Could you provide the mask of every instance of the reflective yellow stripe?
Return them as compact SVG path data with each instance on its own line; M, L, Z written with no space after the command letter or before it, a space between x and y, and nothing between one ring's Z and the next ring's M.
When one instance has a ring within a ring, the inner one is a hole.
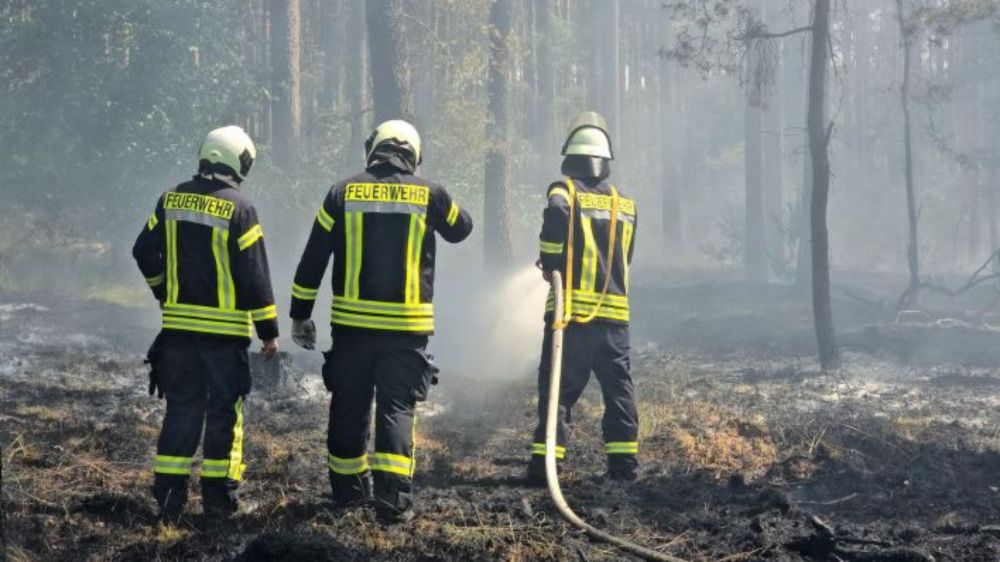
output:
M226 310L214 307L200 305L184 304L178 304L168 304L164 306L164 315L171 316L188 316L201 319L214 320L220 320L244 324L249 324L250 320L250 314L248 311L236 310Z
M545 456L545 443L532 443L532 454L536 456ZM558 444L555 448L556 458L560 460L564 459L566 448L563 446L558 446Z
M336 311L374 314L382 316L403 316L412 317L417 316L432 317L434 312L433 303L415 303L411 304L381 301L359 300L348 300L342 297L335 296L331 308Z
M458 205L454 202L452 202L447 219L448 226L452 226L456 223L460 213L460 209Z
M561 187L554 187L548 191L548 198L557 197L561 197L568 203L570 202L571 198L568 190Z
M236 420L233 427L233 441L229 457L229 467L227 477L231 480L240 481L245 468L243 461L243 443L244 439L243 420L243 397L238 398L234 407L236 415Z
M630 267L629 254L631 247L635 226L629 222L623 222L622 259L622 263L624 275L624 286L626 291L630 284Z
M327 213L325 209L321 206L316 216L316 221L322 228L328 232L332 231L333 226L335 221L332 216Z
M412 460L408 457L401 455L389 453L383 453L375 452L374 459L371 465L371 470L376 471L388 472L401 475L408 477L412 476L414 465Z
M605 444L605 450L607 454L626 454L633 455L638 454L638 442L609 442Z
M156 455L154 459L154 473L178 475L190 475L192 470L193 457L184 457L161 455Z
M434 318L416 318L379 316L345 312L338 310L333 310L331 314L331 324L371 329L414 332L434 332Z
M310 289L297 284L293 283L292 290L292 297L302 300L315 300L318 295L318 288Z
M261 225L255 225L245 233L238 238L238 246L241 251L247 249L263 236L263 231Z
M562 254L564 247L564 243L551 242L547 242L543 240L540 243L540 249L541 253L550 254Z
M150 217L147 222L147 227L150 231L154 230L159 221L154 212Z
M163 316L162 328L166 329L184 331L252 338L252 325L241 326L230 323L224 322L178 318Z
M222 246L225 250L222 255L222 262L224 278L226 301L223 308L231 309L235 309L235 293L236 295L235 283L231 271L230 258L230 254L228 250L229 233L228 229L221 232L222 240Z
M592 227L592 219L581 215L581 224L584 240L584 247L582 256L581 271L581 277L579 281L579 289L586 291L594 291L596 283L598 255L598 251Z
M328 455L328 466L330 470L337 474L346 475L352 475L361 474L367 472L370 468L368 462L367 453L361 456L353 458L342 458L332 455Z
M277 312L276 305L270 305L259 309L251 310L251 319L256 322L266 320L277 318Z
M216 269L216 286L218 305L221 308L227 308L227 301L225 293L226 286L225 272L223 264L223 255L228 251L222 242L221 229L213 227L212 232L212 251Z
M201 478L227 478L230 463L229 459L206 459L202 460Z
M410 225L407 243L407 257L404 301L409 304L420 302L421 284L421 258L423 241L426 231L426 219L424 215L411 214L410 219Z
M177 303L179 284L178 286L177 248L177 222L174 220L167 220L166 225L167 257L166 255L167 269L167 296L166 303Z
M347 212L345 216L345 230L346 238L345 243L346 249L344 289L346 298L357 298L359 291L359 286L362 255L363 221L364 214L359 212Z
M156 287L163 284L165 277L162 273L158 275L151 277L146 277L145 279L149 287Z
M601 300L602 294L577 290L572 292L572 298L577 302L596 304ZM603 305L620 308L627 308L629 305L628 297L624 295L609 294L605 294Z

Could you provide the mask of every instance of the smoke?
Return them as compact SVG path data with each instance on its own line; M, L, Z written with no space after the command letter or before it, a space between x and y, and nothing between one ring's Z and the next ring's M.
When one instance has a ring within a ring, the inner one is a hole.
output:
M504 278L499 284L484 274L482 279L469 279L476 276L467 273L461 277L463 284L474 283L464 291L455 292L446 290L440 292L438 332L431 342L432 352L437 355L444 377L451 375L485 381L511 380L530 375L537 367L542 342L544 305L548 286L534 266L528 266Z

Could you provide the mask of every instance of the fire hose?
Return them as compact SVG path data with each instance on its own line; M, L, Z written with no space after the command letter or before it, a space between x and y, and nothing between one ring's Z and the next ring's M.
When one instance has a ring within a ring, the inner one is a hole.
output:
M560 515L571 524L583 531L592 539L610 544L646 560L669 562L686 562L679 558L644 547L593 527L577 515L568 504L561 491L556 464L556 434L559 406L559 395L561 379L564 324L556 322L553 327L551 371L546 422L545 445L545 469L548 488L552 499ZM561 273L553 270L552 277L553 292L555 297L555 318L562 318L564 304Z
M549 394L547 409L545 443L545 470L548 489L560 515L571 524L585 532L592 539L610 544L646 560L665 562L686 562L682 559L649 549L593 527L582 519L571 509L562 493L559 482L556 461L556 431L558 418L564 330L572 320L582 324L590 322L596 317L604 302L608 291L616 247L616 238L618 226L619 197L616 189L611 186L610 233L608 244L608 255L602 292L597 304L588 316L573 317L573 268L576 190L573 181L567 177L568 201L570 205L567 238L567 284L563 285L561 273L557 270L552 271L552 291L554 298L553 331Z

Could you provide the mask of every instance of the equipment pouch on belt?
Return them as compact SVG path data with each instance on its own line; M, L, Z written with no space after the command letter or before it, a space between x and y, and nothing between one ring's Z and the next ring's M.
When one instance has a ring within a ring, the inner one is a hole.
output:
M147 352L144 363L150 366L148 392L150 396L156 394L159 399L164 399L164 391L159 377L160 373L160 366L159 362L162 351L162 331L156 337Z
M436 385L438 382L437 374L441 371L434 362L434 355L424 352L419 352L424 361L425 365L424 375L422 383L419 387L414 388L414 398L417 402L421 402L427 399L430 386Z

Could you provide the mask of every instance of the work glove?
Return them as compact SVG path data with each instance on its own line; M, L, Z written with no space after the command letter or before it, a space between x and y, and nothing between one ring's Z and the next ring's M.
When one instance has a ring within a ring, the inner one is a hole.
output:
M150 396L157 395L158 399L164 399L164 392L159 380L159 358L161 351L161 334L157 335L152 344L148 350L144 363L150 366L148 392Z
M293 319L292 330L292 338L294 343L300 347L309 350L315 349L316 337L316 330L314 322L310 319L301 320L297 319Z

